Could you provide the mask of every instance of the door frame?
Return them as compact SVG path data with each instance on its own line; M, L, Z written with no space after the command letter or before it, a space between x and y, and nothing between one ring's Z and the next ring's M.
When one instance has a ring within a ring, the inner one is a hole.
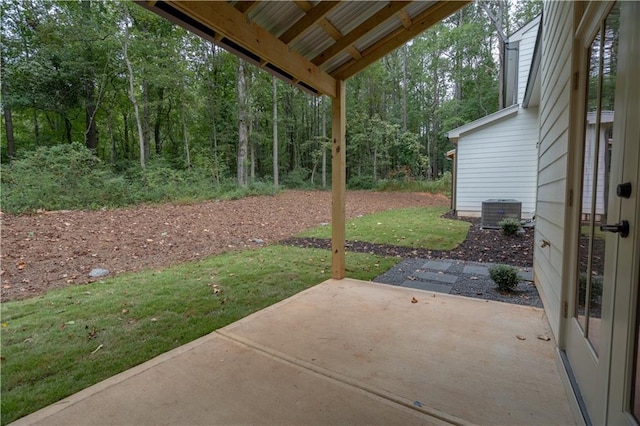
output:
M629 219L631 228L629 237L623 242L618 262L617 279L630 285L617 286L614 302L613 322L611 348L612 346L607 422L611 424L637 424L630 411L630 405L635 359L636 339L640 340L637 335L638 307L640 303L640 126L638 119L640 115L640 83L636 72L640 69L640 27L636 24L640 15L640 2L627 2L625 13L621 13L621 23L628 19L628 24L620 28L629 32L620 35L629 41L620 45L617 82L616 100L619 92L626 93L624 107L619 111L624 117L614 129L614 134L624 135L626 142L623 157L623 168L618 174L618 183L632 181L632 194L630 199L618 202L620 215L617 219ZM620 263L626 266L620 269Z
M584 118L588 68L587 48L600 28L599 24L610 11L615 1L602 2L596 1L586 4L580 2L574 3L573 54L571 72L569 143L567 150L568 161L564 240L566 244L563 256L563 284L562 288L563 312L558 339L558 348L566 355L567 347L574 337L569 334L579 325L574 315L576 304L575 295L578 271L576 263L578 258L582 179L584 155ZM597 361L592 361L596 354L585 340L582 354L574 364L591 360L594 366L600 364L599 376L583 379L582 388L602 386L601 399L582 400L584 392L574 387L578 400L589 406L589 413L585 412L586 406L581 406L586 421L597 424L609 422L634 424L633 418L628 412L628 401L632 384L629 372L633 370L635 321L636 302L639 296L637 286L626 286L625 291L616 291L617 287L610 284L604 289L601 324L602 338ZM621 269L610 261L605 269L605 279L610 282L640 280L640 260L631 257L633 253L640 253L640 227L632 224L640 222L640 180L634 185L635 211L631 217L625 212L632 225L631 233L627 240L633 241L634 250L622 253L630 267L621 268L624 276L616 276ZM639 92L640 82L630 73L619 73L625 66L627 70L640 69L639 51L640 45L633 45L629 40L626 55L620 51L616 91L616 106L620 104L619 95ZM635 127L636 137L639 126L636 119L618 119L614 125L614 135L627 135L629 128ZM625 95L625 107L618 112L628 117L640 117L640 108L637 102L630 101L631 95ZM611 234L607 236L607 258L618 257L618 235ZM620 201L609 203L609 224L620 218ZM610 183L615 184L622 182L620 173L613 173L613 166ZM634 37L639 38L640 30L632 28L633 34L626 34L624 38ZM567 369L571 376L576 366L569 363ZM620 65L621 59L628 62ZM624 122L629 124L623 129Z

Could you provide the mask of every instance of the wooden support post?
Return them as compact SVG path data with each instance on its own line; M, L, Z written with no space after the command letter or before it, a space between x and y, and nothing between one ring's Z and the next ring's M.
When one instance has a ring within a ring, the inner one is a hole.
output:
M336 83L336 96L332 100L332 272L331 277L335 279L342 279L345 275L345 203L346 181L346 112L345 89L345 81L339 79Z

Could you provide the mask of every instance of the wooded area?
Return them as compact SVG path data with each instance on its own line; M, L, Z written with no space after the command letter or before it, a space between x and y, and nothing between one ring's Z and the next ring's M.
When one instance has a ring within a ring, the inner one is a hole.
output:
M41 148L80 142L117 174L134 167L144 170L152 166L172 170L200 170L216 183L234 178L241 185L258 181L294 186L326 186L329 182L330 100L303 93L259 69L130 2L91 1L8 0L2 2L2 92L3 122L2 167ZM347 82L347 179L352 188L370 188L379 180L436 180L452 168L444 153L452 147L445 135L447 131L499 109L501 45L506 36L540 12L540 2L499 0L474 2Z

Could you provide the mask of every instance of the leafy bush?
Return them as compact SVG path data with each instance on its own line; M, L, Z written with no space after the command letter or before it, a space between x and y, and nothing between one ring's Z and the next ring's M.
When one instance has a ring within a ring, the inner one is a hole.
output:
M592 276L591 281L591 285L590 302L594 303L598 303L603 291L603 276ZM581 273L579 276L578 300L582 302L586 300L586 293L587 277L585 273Z
M23 157L1 166L1 176L2 190L1 194L2 210L16 214L43 210L113 208L142 203L175 202L188 202L219 198L231 199L254 195L273 195L280 190L270 183L258 182L239 189L234 180L217 182L208 168L177 169L161 159L148 161L146 170L142 171L137 163L122 161L117 164L118 172L102 164L99 158L81 144L65 144L51 147L42 147L26 153Z
M348 188L354 190L370 190L375 187L375 183L372 176L354 176L349 179L347 186Z
M498 222L498 225L502 228L504 235L509 236L516 236L521 226L521 224L519 220L515 218L507 217Z
M293 170L283 175L281 179L281 183L288 188L305 189L312 187L311 183L309 182L310 172L307 168L298 167Z
M491 278L496 284L499 290L503 292L508 292L513 291L519 282L518 271L517 267L501 264L500 265L496 265L489 268L489 273Z
M125 180L119 179L107 168L103 166L98 158L81 144L74 143L49 147L41 147L6 166L2 166L2 206L7 212L18 213L40 209L100 208L104 206L118 205L127 201L128 186Z
M380 180L376 186L377 191L408 192L418 192L441 193L449 196L451 192L451 181L452 177L450 172L445 172L440 179L436 180Z

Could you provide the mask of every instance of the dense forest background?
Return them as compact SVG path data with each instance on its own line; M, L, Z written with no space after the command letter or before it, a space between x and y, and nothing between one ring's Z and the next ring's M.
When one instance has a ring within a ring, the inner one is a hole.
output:
M330 99L305 94L211 44L128 1L95 1L2 0L2 164L3 208L18 211L39 207L25 200L30 196L44 198L64 184L69 192L80 190L72 185L87 185L97 198L84 201L95 206L137 201L129 194L135 188L151 201L154 185L174 184L177 195L188 195L186 188L204 187L207 192L220 185L283 185L289 187L324 187L330 184ZM542 11L540 2L499 0L474 2L347 81L347 151L348 185L353 188L371 188L388 181L434 181L446 177L452 166L444 155L452 146L445 137L447 131L500 109L500 50L505 37ZM53 199L42 208L60 208ZM54 198L65 206L62 194ZM245 156L242 138L247 142Z

